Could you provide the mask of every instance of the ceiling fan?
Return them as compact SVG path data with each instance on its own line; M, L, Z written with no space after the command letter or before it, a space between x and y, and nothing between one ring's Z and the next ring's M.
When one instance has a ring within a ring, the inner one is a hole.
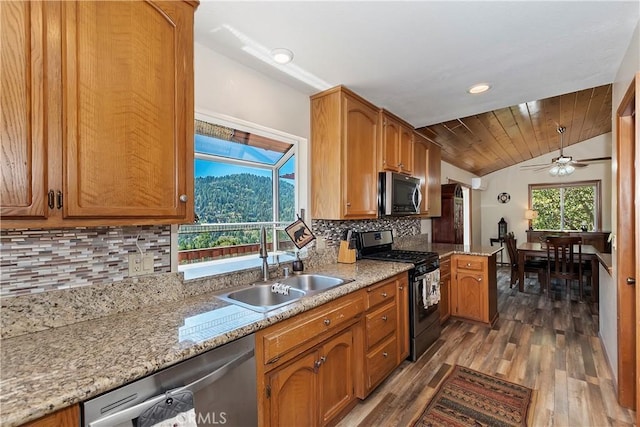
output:
M535 172L546 169L551 166L548 171L551 176L563 176L568 175L574 172L576 168L582 168L588 166L588 163L607 160L611 160L611 157L604 157L574 160L572 156L565 156L563 152L563 136L566 130L565 126L558 126L557 131L560 135L560 155L551 160L551 165L547 164L543 164L525 165L521 166L521 170L528 169L534 169Z

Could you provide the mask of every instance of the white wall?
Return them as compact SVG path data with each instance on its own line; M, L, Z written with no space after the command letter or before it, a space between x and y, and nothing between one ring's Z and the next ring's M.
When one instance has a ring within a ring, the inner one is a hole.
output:
M553 177L548 174L546 169L536 172L532 170L521 170L520 166L531 164L550 164L553 157L557 157L558 151L550 153L492 173L482 177L482 182L487 184L487 188L482 194L482 240L488 242L490 237L497 237L498 231L498 223L503 216L508 225L508 230L514 233L519 242L526 242L526 231L528 227L528 222L524 217L525 211L528 207L528 185L540 183L557 183L600 179L602 192L602 231L611 231L611 220L610 216L611 208L611 162L592 163L587 168L577 168L572 175L565 177ZM587 140L581 143L571 145L565 149L565 155L570 155L577 159L607 156L611 155L611 134L610 133ZM498 202L497 195L503 192L510 194L510 202L503 204Z
M612 249L613 265L613 272L612 277L605 277L605 281L600 280L600 326L599 331L616 383L618 382L618 372L617 367L618 351L617 328L617 263L616 256L617 252L614 238ZM621 101L636 73L640 72L640 20L639 20L622 62L619 67L613 84L612 99L612 141L616 142L616 112ZM611 222L614 235L623 231L617 229L617 206L616 183L617 157L616 148L614 142L612 153L613 162L612 173L612 199Z
M195 113L224 115L293 135L304 138L308 141L310 132L310 101L307 95L240 64L195 42L194 59L195 89ZM305 207L309 206L310 185L308 173L300 173L298 183L306 196L306 200L300 200L300 206ZM300 158L306 159L305 166L309 163L309 150L306 143L299 147ZM306 220L310 220L308 208Z

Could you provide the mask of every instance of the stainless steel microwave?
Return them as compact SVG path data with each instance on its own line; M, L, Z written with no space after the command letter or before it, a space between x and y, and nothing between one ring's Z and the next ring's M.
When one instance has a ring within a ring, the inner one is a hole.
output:
M379 175L379 195L378 199L379 205L379 214L382 216L399 216L420 214L420 207L422 200L422 195L420 191L420 180L412 177L391 172L381 172Z

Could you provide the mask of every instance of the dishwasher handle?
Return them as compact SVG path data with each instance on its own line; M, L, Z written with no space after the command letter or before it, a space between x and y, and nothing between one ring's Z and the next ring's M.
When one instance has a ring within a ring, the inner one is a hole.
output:
M195 393L197 391L213 383L224 376L230 371L254 356L254 349L252 349L228 362L212 372L184 386L173 389L164 394L157 395L145 401L89 423L89 427L108 427L132 420L136 419L147 409L163 401L172 393L188 390Z

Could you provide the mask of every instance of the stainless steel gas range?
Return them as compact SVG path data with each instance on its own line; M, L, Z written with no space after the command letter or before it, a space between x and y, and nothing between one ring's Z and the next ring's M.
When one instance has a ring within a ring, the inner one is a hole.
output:
M382 261L404 262L414 264L414 268L409 271L409 282L410 290L409 295L410 351L409 360L415 361L439 338L441 330L439 319L439 304L433 301L439 299L436 295L434 299L432 292L434 282L439 281L439 255L434 252L429 252L398 250L393 250L393 237L391 230L371 231L356 233L356 239L359 259L370 259ZM439 289L439 282L436 288Z

